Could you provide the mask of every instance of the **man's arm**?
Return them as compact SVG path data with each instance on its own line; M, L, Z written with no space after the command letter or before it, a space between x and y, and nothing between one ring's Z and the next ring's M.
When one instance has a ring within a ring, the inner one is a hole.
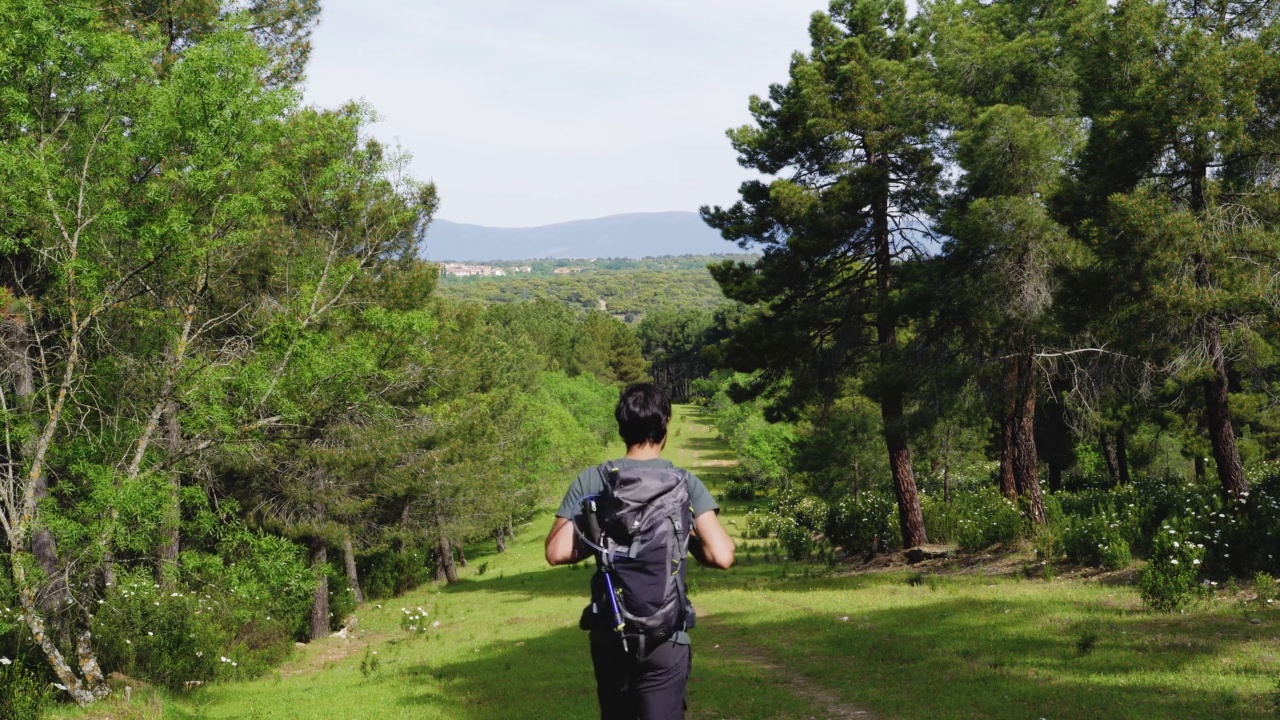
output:
M703 566L721 569L728 569L734 563L735 544L719 523L716 510L702 512L695 520L694 531L691 535L689 548L692 555Z
M562 517L556 517L552 527L545 541L545 559L551 566L571 564L577 561L576 552L576 536L573 526L570 521Z

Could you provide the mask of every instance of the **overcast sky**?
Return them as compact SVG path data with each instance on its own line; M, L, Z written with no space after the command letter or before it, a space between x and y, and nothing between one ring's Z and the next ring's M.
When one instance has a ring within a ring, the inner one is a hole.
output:
M521 227L627 212L693 210L703 204L731 203L746 172L739 166L723 132L749 121L748 96L767 92L768 84L785 80L790 53L806 47L809 14L828 5L822 0L326 0L308 74L307 101L331 107L353 98L368 99L385 119L373 131L382 140L397 141L414 156L414 175L437 182L443 200L439 217L465 223Z

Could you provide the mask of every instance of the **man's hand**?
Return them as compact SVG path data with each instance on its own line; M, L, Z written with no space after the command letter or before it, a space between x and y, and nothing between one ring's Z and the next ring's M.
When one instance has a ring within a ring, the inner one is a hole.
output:
M703 513L695 519L695 525L690 537L689 550L697 562L706 567L726 569L734 563L735 545L719 523L716 511L712 510Z

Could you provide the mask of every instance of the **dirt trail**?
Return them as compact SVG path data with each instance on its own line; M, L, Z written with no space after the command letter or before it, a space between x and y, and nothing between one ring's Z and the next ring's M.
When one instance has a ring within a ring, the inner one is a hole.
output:
M776 661L763 649L737 638L722 640L716 651L726 654L733 660L749 666L761 676L778 678L783 680L789 691L797 697L808 701L825 713L821 718L815 716L813 720L887 720L875 712L843 702L835 692ZM703 451L691 449L693 462L689 466L695 473L704 468L737 466L738 460L705 459ZM716 437L713 427L691 418L687 421L695 431L711 437ZM715 620L700 613L699 623L714 624Z
M822 709L825 715L814 720L887 720L882 716L872 711L843 702L833 691L796 672L790 668L775 661L762 649L735 639L721 644L718 651L730 654L731 658L750 666L764 677L773 677L782 679L792 694L809 702Z

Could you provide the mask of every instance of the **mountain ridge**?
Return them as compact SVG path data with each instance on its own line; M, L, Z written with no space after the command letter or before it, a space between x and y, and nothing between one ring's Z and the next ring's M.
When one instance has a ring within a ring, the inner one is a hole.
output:
M704 255L739 252L737 246L721 238L718 232L705 225L697 213L684 211L669 211L620 214L524 228L503 228L435 220L427 228L421 246L422 255L432 261L474 262L550 258L639 258L669 255Z

